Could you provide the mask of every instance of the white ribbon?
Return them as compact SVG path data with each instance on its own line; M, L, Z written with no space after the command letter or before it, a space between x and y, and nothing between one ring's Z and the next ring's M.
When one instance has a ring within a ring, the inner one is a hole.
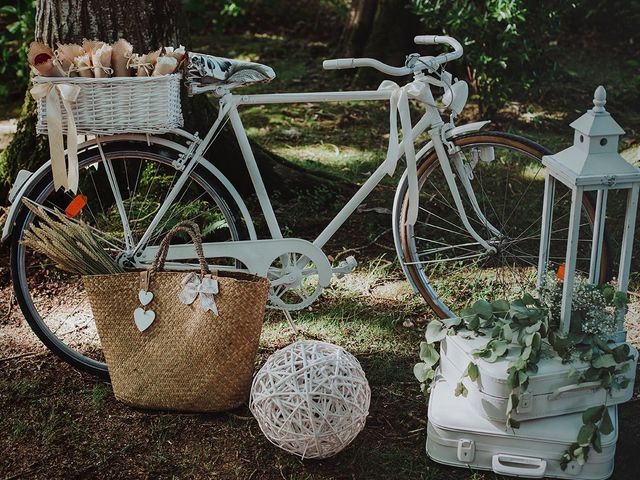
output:
M210 310L215 315L219 315L218 309L214 297L219 291L218 281L210 276L205 274L202 278L197 274L192 272L185 276L182 282L183 288L178 297L182 303L188 305L192 304L199 295L200 299L201 307L204 311Z
M390 129L388 150L386 159L384 163L388 166L387 173L392 176L400 155L400 145L397 118L399 114L402 129L404 153L407 163L407 173L409 202L407 215L405 224L414 225L417 220L419 200L419 194L417 174L417 165L412 133L412 128L409 105L409 98L419 98L423 93L425 86L422 82L414 81L400 88L394 81L386 80L380 84L378 90L391 90L390 105Z
M70 103L75 103L80 92L80 86L65 84L55 84L51 82L35 84L29 93L37 100L46 97L47 123L48 134L54 185L56 190L62 187L67 191L71 191L75 194L78 188L79 171L77 154L78 144L76 125ZM60 100L66 109L67 119L68 169L65 160L62 120L62 114L60 106Z

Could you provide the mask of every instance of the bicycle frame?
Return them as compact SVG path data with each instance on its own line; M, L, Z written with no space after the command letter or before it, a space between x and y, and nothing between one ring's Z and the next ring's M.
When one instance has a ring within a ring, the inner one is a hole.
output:
M244 95L234 95L229 91L220 93L220 108L218 117L205 136L196 147L190 158L181 159L185 166L180 176L173 186L150 225L132 250L131 256L138 255L145 248L155 229L187 180L189 173L197 164L212 143L224 120L228 116L236 137L268 228L271 239L284 239L239 114L238 107L245 105L251 105L364 101L389 101L392 94L388 89L367 91L284 93ZM425 99L426 111L417 123L412 125L411 134L413 143L423 132L428 131L446 177L460 216L469 233L489 252L495 249L473 229L467 217L455 179L453 168L462 179L465 174L461 161L455 161L452 168L447 152L447 148L454 154L453 145L446 141L446 132L453 124L445 124L441 117L430 89L425 87ZM313 241L314 247L321 249L386 175L393 175L399 160L405 154L402 142L396 155L388 158L381 164ZM498 231L488 221L478 207L474 192L469 182L462 181L463 186L479 219L493 231ZM203 244L206 257L215 257L215 244ZM417 152L416 158L420 158L432 145L427 145ZM111 188L118 189L114 184Z

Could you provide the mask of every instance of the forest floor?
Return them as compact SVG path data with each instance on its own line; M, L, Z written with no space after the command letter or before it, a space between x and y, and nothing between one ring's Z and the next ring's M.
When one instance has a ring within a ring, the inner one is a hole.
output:
M347 449L333 458L320 461L299 460L268 443L246 406L221 414L181 414L135 410L116 401L110 384L73 369L48 352L30 330L12 296L6 245L0 251L0 478L106 478L343 479L494 479L496 475L442 466L428 459L425 452L427 405L412 372L426 323L436 317L409 287L396 260L390 228L390 207L396 184L388 178L329 245L334 256L357 254L360 265L354 274L335 282L314 306L296 316L301 338L321 339L341 345L359 358L372 388L372 402L366 428ZM371 108L360 105L300 105L284 107L252 107L243 114L251 137L273 151L304 166L343 176L354 183L361 182L384 156L388 139L386 105ZM273 66L279 76L273 84L254 88L254 92L345 88L350 77L320 70L321 59L332 53L329 45L315 40L291 42L281 36L268 34L196 39L200 51L262 61ZM556 150L569 144L573 135L566 125L590 105L593 88L610 77L622 82L610 69L602 68L574 86L570 98L514 103L499 113L494 128L525 134ZM318 192L297 200L295 205L277 205L285 230L310 237L340 203L331 192ZM635 479L640 468L637 446L640 442L640 400L637 387L632 401L620 407L620 427L614 479ZM282 317L271 313L266 321L256 365L261 365L269 354L296 339ZM623 142L633 148L640 134L638 110L618 105L611 95L611 109L628 132ZM629 323L633 342L639 347L638 320L640 305L633 303ZM303 224L297 207L320 209L321 216ZM571 59L581 79L587 67L578 65L580 59ZM477 111L472 105L464 120L472 120Z

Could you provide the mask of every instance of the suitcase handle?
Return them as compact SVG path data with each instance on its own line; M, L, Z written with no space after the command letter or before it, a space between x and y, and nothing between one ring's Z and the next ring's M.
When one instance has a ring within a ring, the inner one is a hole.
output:
M550 400L555 400L564 395L570 393L586 390L596 390L601 387L601 382L594 381L592 382L588 382L560 387L550 394L548 398Z
M543 478L545 473L547 464L545 460L530 457L526 457L503 454L497 454L492 457L492 469L495 473L514 476L519 476L531 478Z

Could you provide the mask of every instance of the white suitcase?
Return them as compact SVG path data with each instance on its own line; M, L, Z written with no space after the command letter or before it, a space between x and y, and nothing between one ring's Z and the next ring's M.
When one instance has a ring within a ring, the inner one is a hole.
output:
M426 450L429 457L438 463L474 469L491 470L498 474L529 478L540 478L545 477L590 480L607 479L613 472L615 451L618 432L617 406L608 407L614 428L610 434L602 437L602 454L590 449L587 462L582 466L572 461L563 472L559 462L565 450L575 441L582 424L581 414L574 414L523 422L518 430L506 429L503 423L492 422L479 415L465 398L454 394L455 385L441 378L434 382L429 401Z
M540 360L538 373L530 377L528 390L520 395L518 407L512 416L515 420L522 421L584 411L590 407L604 404L613 405L624 403L632 398L638 352L631 346L631 353L634 357L628 370L623 376L629 378L629 383L625 389L612 388L610 393L600 387L598 382L576 383L576 378L568 376L571 368L581 372L589 368L588 364L578 360L569 364L563 364L559 358L555 356L549 347L549 356ZM510 391L506 383L508 366L521 347L512 344L507 355L493 363L474 357L472 352L485 346L490 338L474 336L470 332L448 336L441 342L440 370L443 376L454 385L460 381L463 373L472 360L478 367L479 377L475 382L466 377L461 380L468 391L467 398L481 415L498 422L506 422L507 401Z

